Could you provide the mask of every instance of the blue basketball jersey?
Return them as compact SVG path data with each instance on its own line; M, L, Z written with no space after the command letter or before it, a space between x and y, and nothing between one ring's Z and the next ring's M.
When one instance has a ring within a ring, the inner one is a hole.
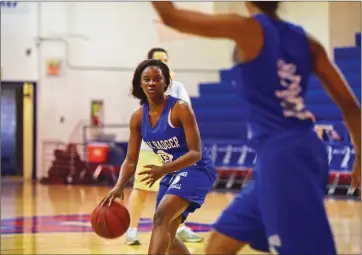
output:
M171 96L169 96L159 119L155 126L151 127L149 116L149 105L147 101L143 107L143 114L141 132L143 140L151 147L154 152L160 156L164 164L174 161L188 152L188 148L183 127L173 127L170 118L171 109L179 99ZM209 152L202 143L202 159L190 167L194 167L195 169L204 170L214 169L213 161Z
M307 109L303 102L307 89L309 76L312 72L313 64L307 37L305 31L300 27L290 23L283 21L274 20L263 14L253 16L261 25L263 32L264 44L258 57L252 61L238 64L234 67L239 79L238 86L241 95L244 99L246 114L252 136L256 138L266 137L284 130L309 129L313 128L313 115Z

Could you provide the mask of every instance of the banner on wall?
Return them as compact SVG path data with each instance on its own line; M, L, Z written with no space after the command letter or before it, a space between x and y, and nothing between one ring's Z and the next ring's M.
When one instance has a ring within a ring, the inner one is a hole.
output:
M28 13L30 8L30 4L36 4L34 3L29 2L11 1L0 1L1 10L1 14L24 14Z
M92 100L91 103L91 128L92 126L91 131L93 138L97 137L98 136L102 133L102 129L101 126L104 120L104 104L103 100Z
M49 59L51 60L47 60L46 65L47 72L47 76L60 77L62 73L62 62L61 60L53 59Z

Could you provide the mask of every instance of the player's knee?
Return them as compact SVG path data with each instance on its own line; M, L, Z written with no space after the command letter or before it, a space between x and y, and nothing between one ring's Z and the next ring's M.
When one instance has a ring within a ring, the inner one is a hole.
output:
M206 240L206 245L204 247L204 254L222 254L221 251L223 250L213 244L212 241L208 240L207 242Z
M135 189L135 193L139 200L145 201L147 199L149 192L150 191L147 191L139 189Z
M159 226L170 223L169 222L170 218L165 211L166 210L156 210L156 211L153 218L153 222L154 226Z

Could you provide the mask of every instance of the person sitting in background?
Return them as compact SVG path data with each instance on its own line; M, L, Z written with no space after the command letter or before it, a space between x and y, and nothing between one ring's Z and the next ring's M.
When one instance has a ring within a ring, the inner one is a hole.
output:
M143 176L138 175L139 172L143 171L143 165L162 165L162 161L145 142L142 142L141 147L138 164L136 170L135 178L132 192L131 193L129 201L129 207L131 218L131 223L127 233L127 245L141 245L137 236L137 227L148 195L152 192L157 192L159 188L159 180L151 187L147 186L145 183L141 182ZM191 102L184 85L181 82L172 80L171 86L167 89L167 94L185 101L189 104L191 104ZM177 229L177 236L184 242L190 242L194 243L203 241L203 238L192 231L192 229L183 224ZM159 60L168 65L168 55L165 49L161 48L153 48L148 53L147 58ZM174 73L170 73L173 79Z
M344 140L342 138L334 128L333 126L329 125L320 125L316 124L314 128L318 136L322 141L335 142L340 142Z

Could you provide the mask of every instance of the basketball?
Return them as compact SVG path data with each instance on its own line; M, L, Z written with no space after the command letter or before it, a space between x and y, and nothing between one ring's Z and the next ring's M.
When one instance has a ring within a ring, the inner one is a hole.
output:
M120 237L126 232L130 225L130 215L127 208L123 205L115 201L109 206L108 205L102 206L98 205L93 211L91 215L91 225L95 233L100 236L107 239L112 239Z

